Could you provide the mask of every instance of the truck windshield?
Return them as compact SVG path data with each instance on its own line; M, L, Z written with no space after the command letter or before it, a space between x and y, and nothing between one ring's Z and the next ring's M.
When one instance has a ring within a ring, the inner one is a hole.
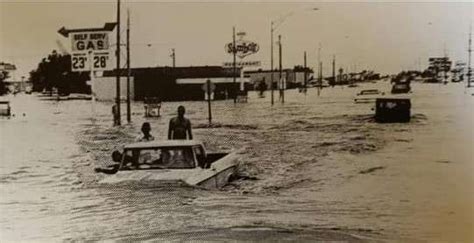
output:
M189 169L195 167L193 152L191 147L187 148L178 148L171 147L169 148L156 148L138 149L128 150L125 152L125 156L122 168L125 169Z

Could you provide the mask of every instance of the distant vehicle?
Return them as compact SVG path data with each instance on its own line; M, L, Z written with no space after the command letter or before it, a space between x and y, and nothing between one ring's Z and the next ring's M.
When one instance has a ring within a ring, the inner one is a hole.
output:
M352 83L347 86L353 88L354 87L358 87L358 85L354 83Z
M237 153L235 151L230 153L207 153L202 143L191 140L169 140L165 141L140 142L126 145L120 159L119 157L114 159L118 164L111 170L97 168L95 171L113 175L105 177L100 183L110 184L128 181L137 181L142 182L147 181L173 183L183 183L194 186L198 186L206 188L219 188L227 184L230 178L235 172L238 161ZM121 154L117 150L115 153Z
M92 98L93 97L89 94L73 93L72 93L67 96L68 101L69 100L91 100Z
M145 97L144 101L145 117L160 117L161 115L160 111L161 109L162 103L160 98L158 97Z
M410 99L406 98L376 98L376 104L375 121L382 123L405 122L409 122L411 117L411 103Z
M354 99L355 103L364 103L375 102L376 98L378 98L383 95L385 95L385 93L380 91L377 89L369 89L367 90L362 90L356 94L355 98Z
M10 102L8 101L0 101L0 116L4 116L9 117L11 116L11 109Z
M407 93L411 91L411 88L409 83L396 83L392 85L391 93L394 94Z
M436 77L427 77L429 78L425 78L424 81L426 83L440 83L442 82L440 78Z

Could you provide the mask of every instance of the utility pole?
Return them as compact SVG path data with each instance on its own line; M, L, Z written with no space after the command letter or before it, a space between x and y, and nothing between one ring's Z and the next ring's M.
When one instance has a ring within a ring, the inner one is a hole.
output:
M91 91L91 104L92 116L92 120L95 120L96 114L95 110L96 102L96 95L95 90L96 92L95 79L95 72L93 62L90 62L90 73ZM88 56L89 60L92 60L93 58L93 54L92 50L89 50L88 52Z
M306 94L307 82L307 58L306 51L304 51L304 91Z
M120 25L120 0L117 0L117 27L116 38L117 40L116 58L116 108L115 110L116 114L114 114L114 125L118 126L121 125L121 121L120 102L120 56L121 58L120 47L121 44L120 39L120 30L121 32Z
M323 64L324 63L320 62L319 67L320 71L318 72L320 73L319 82L320 87L322 88L323 72Z
M175 50L176 49L172 48L172 55L171 53L172 61L172 67L175 68L176 67L176 63L175 60L176 62L175 57Z
M274 30L273 25L273 20L271 23L271 65L270 69L271 75L271 82L270 86L271 90L271 104L273 107L274 103L274 86L273 88L274 80L274 73L273 67L274 69L273 60L273 34Z
M336 80L335 65L335 55L333 55L332 68L332 72L333 82L332 86L335 86L336 84Z
M321 54L321 43L319 43L318 52L318 81L317 94L319 97L321 89L322 88L321 85L321 56L320 58Z
M131 122L131 118L130 89L130 78L131 74L130 61L130 9L127 9L127 45L126 43L127 51L127 98L126 96L127 102L127 122L129 123Z
M469 88L471 87L470 83L471 85L471 55L472 49L471 45L472 41L472 25L470 25L469 38L468 45L468 56L467 79L467 87Z
M236 78L236 55L237 47L236 49L235 31L235 25L233 28L233 46L232 50L233 54L233 84L234 100L234 104L236 104L237 100L237 95Z
M282 103L284 103L284 92L285 84L282 78L282 50L281 35L278 36L279 52L279 71L280 89L280 94Z

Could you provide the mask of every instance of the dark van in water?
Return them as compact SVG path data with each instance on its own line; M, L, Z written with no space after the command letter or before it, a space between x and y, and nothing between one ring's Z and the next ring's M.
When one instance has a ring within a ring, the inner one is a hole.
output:
M394 94L407 93L411 91L411 88L409 83L396 83L392 86L391 93Z
M0 116L4 116L9 117L11 116L11 111L10 102L8 101L0 101Z
M376 107L375 118L376 122L384 123L397 122L409 122L411 115L411 103L410 99L404 98L377 98L376 101Z

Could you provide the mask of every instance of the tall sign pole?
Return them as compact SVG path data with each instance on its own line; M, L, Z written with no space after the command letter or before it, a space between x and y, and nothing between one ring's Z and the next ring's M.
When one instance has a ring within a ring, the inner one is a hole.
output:
M112 66L109 60L109 34L115 27L117 23L106 23L104 27L98 28L67 29L63 27L57 32L61 35L71 40L71 72L89 72L90 76L91 95L92 101L91 107L93 120L95 117L95 105L96 97L95 72L100 71L113 70Z
M117 44L116 55L116 106L114 117L114 125L118 126L121 125L121 121L120 102L120 60L121 56L120 49L121 42L120 41L120 30L121 32L120 25L120 0L117 0L117 25L116 39Z
M245 92L244 77L243 73L246 66L251 66L260 65L258 61L239 61L237 64L236 57L239 57L241 60L247 56L257 53L259 50L259 45L255 42L244 39L246 33L242 31L237 33L236 34L235 27L233 27L232 42L225 45L225 49L228 54L232 54L234 60L228 66L227 62L224 63L224 67L232 66L232 70L233 74L232 76L233 80L233 85L232 90L234 94L234 105L237 101L242 102L247 102L247 92ZM238 86L236 82L237 74L237 65L240 69L240 90L243 92L239 92ZM236 35L240 37L236 41Z
M131 121L131 114L130 87L130 78L131 74L130 61L130 9L127 9L127 46L126 44L127 50L127 122L130 123Z
M237 96L236 79L236 55L237 47L236 49L235 31L235 27L233 27L233 45L232 49L233 55L233 82L234 100L234 105L237 101Z

